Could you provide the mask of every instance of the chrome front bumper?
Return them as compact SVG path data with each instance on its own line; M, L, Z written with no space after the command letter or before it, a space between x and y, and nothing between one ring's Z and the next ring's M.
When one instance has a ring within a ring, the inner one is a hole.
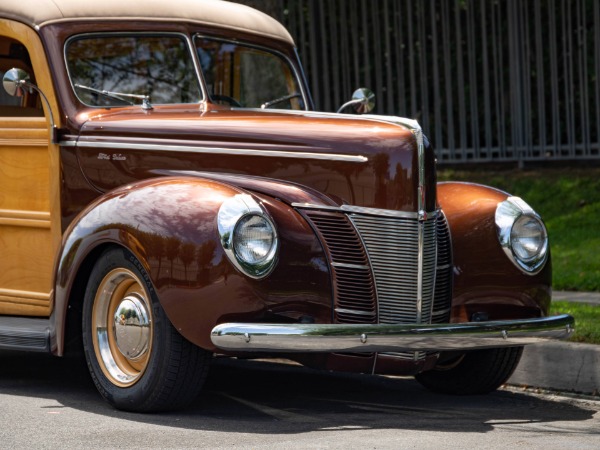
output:
M211 339L214 345L220 349L235 352L256 351L289 353L296 352L338 352L353 353L378 352L464 350L525 345L555 339L566 339L573 332L574 320L569 314L549 317L500 321L474 322L450 324L403 325L308 324L273 324L225 323L217 326L212 330Z

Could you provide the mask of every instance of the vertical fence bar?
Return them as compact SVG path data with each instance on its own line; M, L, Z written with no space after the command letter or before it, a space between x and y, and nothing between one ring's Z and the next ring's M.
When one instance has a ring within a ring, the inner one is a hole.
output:
M589 114L589 106L587 64L587 27L585 21L586 14L585 9L585 1L579 0L577 6L577 27L579 84L580 110L579 112L580 116L577 123L580 130L582 146L579 152L581 155L588 156L590 147Z
M396 67L398 79L396 84L398 91L397 97L398 99L398 110L397 114L404 115L408 115L406 99L405 62L405 46L403 16L400 2L393 2L394 8L394 16L396 19L394 22L396 30L396 43L395 50L397 54L396 57Z
M386 114L395 115L396 106L394 100L392 67L393 65L392 52L390 44L391 29L390 26L390 9L387 0L383 0L383 5L384 27L383 33L384 37L384 63L385 67L386 105L385 112Z
M373 57L375 66L374 76L375 80L375 85L374 89L379 99L378 111L382 112L386 111L385 90L383 78L384 74L383 65L383 57L380 44L381 40L381 29L379 8L369 8L370 23L371 23L369 36L370 40L369 50L367 54ZM377 3L381 6L381 2Z
M461 155L462 159L467 159L470 152L471 156L473 151L469 152L467 138L466 110L465 99L465 82L463 62L462 36L461 31L462 27L460 14L461 4L455 1L454 8L455 38L456 53L458 105L459 109L458 114L459 122Z
M408 18L407 23L407 37L406 42L408 47L409 71L410 95L411 102L410 103L409 115L413 117L418 108L416 96L417 94L416 85L415 58L415 47L414 49L415 40L413 30L413 5L411 1L406 4L407 8L406 13Z
M362 35L364 39L363 43L362 58L363 61L366 61L368 68L372 64L371 59L369 52L369 34L370 36L368 21L369 14L369 9L365 0L361 0L361 5L362 29ZM364 82L366 86L372 86L371 79L371 70L364 70Z
M558 61L558 39L556 17L556 12L557 6L554 0L548 0L550 7L548 8L549 18L549 24L550 60L551 91L552 101L552 148L553 156L557 157L561 155L561 132L560 121L559 100Z
M437 33L437 25L436 16L438 12L435 0L430 0L430 1L427 7L429 11L432 47L433 64L433 95L434 117L433 126L434 124L434 133L435 139L434 143L434 148L443 148L442 135L441 97L440 88L442 84L440 79L439 62L439 53Z
M571 0L562 0L562 7L561 19L563 39L563 66L564 88L566 120L567 142L568 157L574 157L574 146L572 124L573 126L573 109L574 105L571 99L572 87L572 70L571 66L572 62L571 58L572 54L572 44L570 31L571 11L569 7Z
M428 73L427 55L429 53L427 44L426 31L426 19L425 2L417 2L416 11L418 30L418 48L419 66L420 92L420 106L418 109L421 116L420 120L423 128L427 134L431 133L430 123L429 100L430 79Z
M480 28L479 32L482 38L481 52L482 60L482 71L483 77L482 81L483 85L483 104L484 126L484 133L485 139L484 143L485 149L485 153L483 156L487 159L491 158L492 146L491 113L490 90L489 56L488 39L488 32L486 12L486 2L481 2L480 21Z
M469 108L470 112L466 117L469 122L471 130L471 135L470 144L473 150L473 158L477 160L480 159L479 136L479 128L478 91L477 68L477 63L476 58L478 54L475 39L475 16L476 2L470 1L468 5L466 13L466 21L467 25L466 29L467 43L468 79Z
M596 115L595 142L596 148L594 154L599 157L600 153L600 55L600 6L599 2L594 2L593 5L594 44L595 66L595 104L596 106L595 111Z
M536 70L537 92L537 104L538 126L538 145L540 149L539 156L543 155L546 149L546 134L545 87L544 63L543 59L544 51L544 41L542 37L542 30L541 7L540 0L535 0L534 7L535 36L536 54Z

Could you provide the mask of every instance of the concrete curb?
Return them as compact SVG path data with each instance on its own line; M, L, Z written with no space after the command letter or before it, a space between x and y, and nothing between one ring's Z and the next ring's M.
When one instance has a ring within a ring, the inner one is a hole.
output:
M573 392L591 395L600 395L600 345L596 345L565 342L549 342L526 346L520 363L512 376L508 381L508 384L567 392ZM553 301L567 301L600 306L600 292L581 292L553 291Z
M552 297L554 301L568 301L572 302L592 304L596 304L600 305L600 292L583 292L561 291L554 291Z
M579 393L591 395L600 395L600 346L595 345L565 342L549 342L526 346L520 363L507 384Z

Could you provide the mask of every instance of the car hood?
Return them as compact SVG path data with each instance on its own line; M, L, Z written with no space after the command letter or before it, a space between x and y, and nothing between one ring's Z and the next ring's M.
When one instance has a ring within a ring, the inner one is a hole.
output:
M239 184L240 175L268 179L271 186L278 183L300 185L325 195L334 203L406 211L417 211L418 153L414 132L385 115L368 117L310 112L290 112L242 110L203 110L190 107L158 107L151 111L128 108L87 113L75 146L78 160L87 181L102 192L135 180L161 175L177 174L196 175L218 174L222 181L230 175L231 184ZM434 158L430 147L426 145L424 158L425 182L428 194L426 208L431 211L435 206Z

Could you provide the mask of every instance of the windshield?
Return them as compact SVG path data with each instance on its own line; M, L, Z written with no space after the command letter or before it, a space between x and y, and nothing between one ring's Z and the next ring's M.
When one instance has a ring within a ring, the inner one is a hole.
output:
M233 107L291 109L297 110L306 109L300 85L294 72L287 60L277 54L246 45L197 36L194 40L203 74L206 82L209 95L213 102Z
M141 104L144 98L152 104L197 103L203 99L193 61L185 39L177 35L88 35L71 40L66 46L66 61L73 89L81 102L89 106L98 106L105 107Z

